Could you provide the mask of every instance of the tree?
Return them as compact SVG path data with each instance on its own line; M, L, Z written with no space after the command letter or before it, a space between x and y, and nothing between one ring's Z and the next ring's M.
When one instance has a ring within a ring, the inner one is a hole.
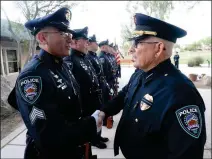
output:
M207 47L211 47L211 43L212 41L211 36L204 38L200 40L200 43L203 43L201 44Z
M183 2L177 1L129 1L126 6L126 11L128 12L131 19L130 23L128 24L123 24L122 27L121 32L121 36L123 40L123 44L125 43L129 43L127 39L132 36L131 33L133 30L133 25L134 27L133 20L133 16L136 12L140 12L145 14L162 20L166 20L168 19L171 12L172 11L174 10L174 6L177 4L185 5L188 10L190 10L194 8L199 2L200 1L181 1ZM126 50L125 51L126 53Z
M39 17L47 15L55 11L59 8L62 7L66 7L71 8L75 7L80 3L78 2L57 1L17 1L16 0L15 5L21 11L23 15L26 20L27 21L35 19ZM28 33L30 38L29 43L29 52L26 63L32 58L35 53L36 49L37 43L34 37L28 29L27 31ZM14 37L17 37L17 34L13 31L12 30L14 29L9 29L12 34L14 34ZM15 26L11 25L10 24L10 28L12 28ZM8 21L10 21L8 17Z
M18 61L19 59L18 64L18 71L20 72L22 64L21 61L22 56L21 55L21 45L20 47L21 43L21 40L19 36L18 35L22 29L21 28L20 23L12 23L9 18L4 8L2 6L1 8L5 15L8 22L8 29L11 33L13 38L17 43L18 48L18 52L17 52L19 56Z

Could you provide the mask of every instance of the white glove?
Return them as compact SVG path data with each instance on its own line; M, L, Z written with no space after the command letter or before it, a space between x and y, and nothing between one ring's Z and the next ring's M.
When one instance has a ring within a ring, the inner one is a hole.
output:
M99 127L98 125L99 119L98 121L99 116L98 118L100 111L101 110L97 110L90 116L93 116L95 119L97 128L97 132L100 132L102 128L102 126Z

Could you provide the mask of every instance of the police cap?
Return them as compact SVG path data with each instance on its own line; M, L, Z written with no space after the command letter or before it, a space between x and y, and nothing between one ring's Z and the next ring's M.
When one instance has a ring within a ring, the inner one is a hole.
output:
M53 13L46 16L34 19L29 21L25 23L25 27L31 31L31 34L35 36L41 29L45 27L50 26L54 27L61 31L72 33L74 32L69 28L70 21L72 16L71 10L65 7L59 9Z
M177 38L179 38L184 37L187 33L186 31L178 27L163 21L146 15L140 13L136 13L134 16L134 22L136 27L134 31L133 32L133 37L129 38L129 40L143 39L149 36L154 36L171 42L176 43Z
M72 39L77 39L75 40L80 39L84 39L88 40L88 27L84 27L86 28L79 29L75 29L72 31L74 31Z
M89 37L89 42L96 42L97 44L96 37L94 34L93 36Z
M102 41L99 43L99 47L106 45L109 45L109 43L108 39L104 41Z

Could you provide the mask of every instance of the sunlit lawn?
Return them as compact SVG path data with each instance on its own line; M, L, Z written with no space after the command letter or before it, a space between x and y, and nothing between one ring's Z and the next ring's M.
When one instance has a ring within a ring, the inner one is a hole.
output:
M180 64L187 64L189 59L191 59L198 56L202 57L204 59L204 63L206 64L209 63L205 60L209 60L211 64L211 51L198 51L196 52L188 51L186 52L180 52L179 55L180 57L180 61L179 59ZM171 58L173 62L173 59L174 53Z
M209 60L211 64L211 51L197 51L195 52L189 51L185 52L180 52L179 54L180 58L179 62L181 63L179 64L187 64L189 59L191 59L198 56L202 57L204 60L204 64L208 64L209 63L205 60ZM131 56L125 56L124 60L125 58L125 60L130 59L131 59ZM174 52L171 58L171 59L173 63L173 60Z

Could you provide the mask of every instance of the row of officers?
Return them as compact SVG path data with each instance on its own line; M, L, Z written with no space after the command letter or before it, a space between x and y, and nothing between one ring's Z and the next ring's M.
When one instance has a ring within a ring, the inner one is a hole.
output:
M177 69L172 65L170 59L173 45L177 39L186 35L186 31L180 28L160 20L143 14L137 13L134 17L136 28L133 34L134 36L129 38L133 43L132 60L136 69L135 73L131 77L129 83L119 92L117 92L117 77L120 77L120 67L114 55L117 51L117 46L110 45L107 40L97 44L95 36L87 38L87 28L74 30L69 29L71 11L67 8L62 8L47 16L29 21L25 24L26 28L30 30L38 42L41 49L40 53L31 60L22 70L17 79L15 87L8 98L8 102L19 110L27 128L27 144L25 152L25 158L35 159L40 158L50 159L59 158L86 159L97 158L97 156L92 154L91 148L91 144L100 148L103 148L108 139L101 136L101 130L106 118L118 114L122 109L123 112L117 128L114 143L114 149L115 155L118 155L120 147L124 156L128 159L151 159L155 158L174 159L199 159L203 158L204 147L206 139L205 116L204 117L205 107L204 102L194 85ZM98 58L96 53L98 47L102 50Z
M45 17L29 21L25 25L35 37L41 49L40 53L34 56L32 60L28 62L21 72L17 80L16 85L9 96L8 101L13 107L19 110L28 129L27 136L27 145L25 153L25 158L38 157L50 158L63 155L66 156L71 154L72 158L84 158L86 153L88 157L92 157L91 150L91 145L103 149L107 147L105 143L110 139L101 136L101 126L95 130L95 119L98 114L96 110L100 110L103 104L111 99L117 94L118 84L118 80L121 76L121 69L118 56L118 46L106 40L98 43L95 35L88 37L88 27L80 29L70 30L69 25L71 13L67 8L62 8L54 13ZM107 126L107 117L102 124ZM96 52L100 47L100 53L98 57Z

